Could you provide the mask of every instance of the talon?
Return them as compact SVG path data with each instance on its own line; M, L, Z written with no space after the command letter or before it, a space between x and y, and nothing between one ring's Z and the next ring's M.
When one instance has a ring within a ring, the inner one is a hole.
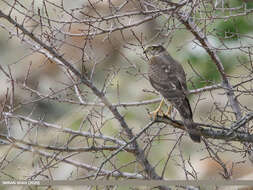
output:
M156 120L158 116L163 116L165 114L162 112L162 110L158 109L155 110L156 110L149 113L149 115L153 120ZM161 113L159 114L159 113ZM161 114L161 115L160 115Z
M173 106L171 104L169 107L168 105L168 109L167 112L163 115L170 118L172 114Z
M163 116L164 114L161 109L162 106L164 102L164 99L162 99L158 107L155 111L149 113L150 117L154 120L156 120L158 115L159 115L160 112Z

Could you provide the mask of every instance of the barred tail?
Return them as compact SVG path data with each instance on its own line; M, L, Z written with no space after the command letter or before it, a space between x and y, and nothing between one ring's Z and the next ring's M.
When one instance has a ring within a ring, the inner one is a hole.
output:
M183 120L185 127L186 127L190 137L194 142L196 142L200 143L201 141L201 137L199 132L196 128L196 126L193 121L192 118L184 118Z
M185 99L179 104L176 105L178 106L175 106L179 112L184 123L185 128L186 127L190 137L194 142L198 142L199 143L201 142L201 138L200 133L197 129L196 127L197 127L194 123L192 117L193 119L192 111L189 102L189 101L186 96Z
M200 143L201 141L201 136L200 135L189 132L189 135L191 139L195 142Z

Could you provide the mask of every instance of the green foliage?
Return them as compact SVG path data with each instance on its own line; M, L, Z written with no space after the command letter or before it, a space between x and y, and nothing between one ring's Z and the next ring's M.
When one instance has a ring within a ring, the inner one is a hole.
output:
M234 1L230 1L230 6L232 7L241 6L245 1L246 4L247 9L253 8L253 1L251 0L244 0L244 1L242 0L232 0Z
M189 57L189 61L195 70L199 73L201 77L197 76L193 77L191 80L194 84L194 86L190 85L189 86L190 89L199 88L203 87L207 85L211 85L213 83L217 83L221 81L220 75L215 64L207 54L203 55L196 55L190 54ZM227 51L219 54L222 63L226 73L230 72L234 69L236 64L238 63L238 54L233 54L228 56L224 56L228 53ZM240 59L246 59L245 57L241 56L239 56Z
M247 7L248 9L252 9L253 7L253 1L249 1L248 3L247 1Z
M199 73L201 77L196 76L190 80L193 82L194 86L190 85L189 87L194 89L195 88L200 88L205 86L211 83L212 82L216 82L220 81L219 73L218 72L214 63L212 63L212 61L207 55L199 56L198 56L191 54L189 56L189 60L195 71ZM211 82L208 82L209 81Z
M71 125L71 129L76 130L78 130L80 127L81 122L82 124L82 118L77 118L79 119L75 119Z
M253 25L250 19L246 18L247 17L237 16L239 17L234 17L230 18L227 20L223 20L219 22L218 23L216 27L215 26L216 34L217 36L225 40L237 40L239 39L241 34L245 34L253 30Z

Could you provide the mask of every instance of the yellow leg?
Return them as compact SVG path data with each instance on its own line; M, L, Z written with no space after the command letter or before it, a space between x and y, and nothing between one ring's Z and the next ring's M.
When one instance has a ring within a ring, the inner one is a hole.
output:
M163 97L159 105L156 110L150 113L150 116L153 117L153 118L155 121L157 117L159 113L159 112L163 112L161 110L161 108L164 102L164 98Z
M171 117L172 112L173 108L172 104L171 106L170 104L168 107L167 113L166 111L165 116L170 117Z

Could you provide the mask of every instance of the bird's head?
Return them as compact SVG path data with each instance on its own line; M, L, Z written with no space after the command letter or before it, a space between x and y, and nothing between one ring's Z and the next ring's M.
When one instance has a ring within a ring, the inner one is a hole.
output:
M154 56L159 54L164 51L166 51L164 47L161 45L149 45L151 46L147 46L144 50L144 53L148 55Z

